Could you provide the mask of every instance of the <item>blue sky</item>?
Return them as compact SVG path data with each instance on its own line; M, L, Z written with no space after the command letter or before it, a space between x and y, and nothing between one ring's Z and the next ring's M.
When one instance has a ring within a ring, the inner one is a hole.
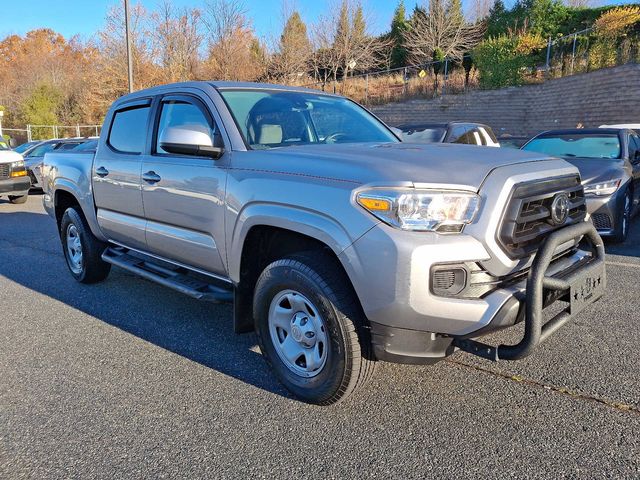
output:
M79 34L86 39L91 38L94 33L102 27L106 13L109 7L118 3L118 0L23 0L11 2L9 7L1 9L0 20L0 39L10 34L23 34L30 30L41 27L51 28L67 37ZM278 32L281 24L282 0L244 0L248 13L259 36L265 37ZM398 0L366 0L362 3L372 16L371 30L376 33L386 30ZM305 21L311 22L326 10L327 6L334 3L320 0L298 0L293 2L289 0L288 4L293 4L301 13ZM173 0L174 5L179 6L200 7L207 0ZM144 5L150 8L156 8L162 0L140 0ZM132 4L139 0L130 0ZM405 2L413 6L413 2Z
M0 39L10 34L23 34L35 28L48 27L68 37L78 34L85 39L89 39L102 27L107 10L112 5L117 4L118 0L23 0L12 2L0 11ZM266 38L279 32L281 21L282 0L244 0L248 13L259 36ZM371 32L380 33L387 30L398 0L363 0L363 4L371 16ZM293 4L301 13L305 21L311 23L319 15L324 13L329 5L334 5L336 1L310 0L287 0L288 4ZM206 0L173 0L174 5L196 7L201 6ZM142 0L141 3L150 8L157 7L161 0ZM415 0L405 0L408 9L413 7ZM620 0L606 2L607 4L624 3ZM133 4L139 0L131 0Z

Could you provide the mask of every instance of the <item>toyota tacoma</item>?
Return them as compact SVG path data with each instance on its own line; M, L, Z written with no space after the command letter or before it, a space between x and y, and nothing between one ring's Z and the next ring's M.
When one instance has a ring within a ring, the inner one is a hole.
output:
M515 360L531 354L539 343L603 294L605 287L603 244L587 217L584 193L577 168L562 160L535 153L448 144L424 145L402 143L390 128L361 106L345 98L308 89L249 83L187 82L138 91L118 99L109 110L95 153L47 153L43 167L44 206L57 223L68 270L81 283L104 281L114 265L200 300L234 303L234 328L238 333L255 332L261 352L279 380L298 398L315 404L330 404L347 397L370 377L378 360L422 365L438 362L460 349L491 360ZM514 345L491 346L480 341L480 336L524 322L523 338ZM544 309L561 304L550 316Z

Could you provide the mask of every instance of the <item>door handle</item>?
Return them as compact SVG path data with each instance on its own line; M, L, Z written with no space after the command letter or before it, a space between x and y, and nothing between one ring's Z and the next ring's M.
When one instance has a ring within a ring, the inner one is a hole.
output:
M101 166L102 167L97 168L95 172L99 177L104 177L108 175L109 173L109 172L105 167Z
M142 174L142 179L147 182L150 183L156 183L160 181L161 179L162 178L153 171L152 171L147 172Z

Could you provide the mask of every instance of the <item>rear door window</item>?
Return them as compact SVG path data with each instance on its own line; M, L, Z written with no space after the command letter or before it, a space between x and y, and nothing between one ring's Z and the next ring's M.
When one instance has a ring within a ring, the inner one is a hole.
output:
M467 126L462 125L452 127L451 133L448 140L449 143L468 143L468 139L465 135L467 131Z
M119 152L136 154L143 153L147 135L150 106L146 105L121 110L116 112L113 119L108 139L108 142L111 147Z

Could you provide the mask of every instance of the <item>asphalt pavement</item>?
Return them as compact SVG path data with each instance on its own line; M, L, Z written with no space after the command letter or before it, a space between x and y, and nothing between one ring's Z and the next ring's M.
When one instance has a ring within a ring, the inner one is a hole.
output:
M23 205L12 205L0 198L0 478L272 478L640 478L640 219L635 220L629 240L621 246L607 245L608 295L550 338L533 356L518 362L490 363L460 352L433 367L382 364L368 388L335 407L315 407L296 401L275 381L265 365L251 335L233 335L231 306L201 303L115 268L104 283L88 286L77 284L67 271L53 220L44 214L38 194ZM489 343L513 339L517 331L486 338Z

